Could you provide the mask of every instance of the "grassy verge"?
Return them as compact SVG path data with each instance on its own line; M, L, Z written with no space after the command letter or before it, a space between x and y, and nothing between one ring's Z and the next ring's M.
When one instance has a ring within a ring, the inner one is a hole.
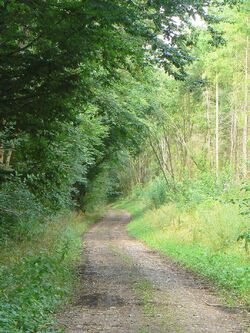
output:
M245 304L250 304L250 259L249 255L245 250L243 244L237 241L237 235L246 228L249 221L239 215L236 207L232 205L224 205L217 203L207 203L199 205L192 209L180 209L176 204L172 203L164 205L157 209L149 209L146 203L141 200L135 201L124 200L116 205L126 209L132 214L133 218L127 227L128 232L132 235L144 241L151 247L156 249L197 272L206 276L226 291L228 302L233 301L234 296L241 299Z
M75 283L75 266L80 254L81 246L81 235L86 229L89 223L95 219L95 216L85 216L74 213L61 216L41 226L32 239L21 242L10 241L0 249L0 333L26 333L31 332L42 333L57 332L54 327L53 318L53 312L58 305L65 301L71 295L72 289Z

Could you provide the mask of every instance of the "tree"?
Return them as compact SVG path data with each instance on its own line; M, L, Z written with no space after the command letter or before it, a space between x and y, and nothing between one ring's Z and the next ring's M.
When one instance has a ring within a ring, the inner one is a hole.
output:
M211 0L203 1L192 0L178 1L149 1L143 0L130 1L112 0L104 1L82 0L44 0L40 1L4 0L0 2L0 24L1 28L0 45L0 126L1 132L0 155L0 169L2 182L8 182L11 178L16 177L29 186L30 191L46 206L58 209L68 200L76 188L82 193L86 193L86 184L95 177L106 161L125 147L132 155L140 150L140 144L146 132L144 120L155 108L152 96L142 107L138 101L139 95L134 93L135 103L128 97L128 90L132 86L138 88L140 84L140 76L143 68L152 64L157 64L175 78L183 79L186 75L185 66L193 60L192 48L195 41L192 22L197 14L209 24L215 20L214 15L209 15L203 7L215 3ZM173 163L169 158L174 150L171 146L169 128L165 127L166 152L164 163L174 177ZM185 144L177 143L181 148L183 160L189 149L185 134ZM215 42L221 35L210 29ZM92 125L88 128L84 127L84 123Z
M243 177L247 177L248 170L247 166L248 160L247 146L248 136L248 54L249 42L249 38L247 35L246 41L246 45L245 50L246 48L245 55L245 68L244 73L245 71L244 89L245 93L244 94L244 99L243 116L244 122L243 127L242 148L243 161L242 162L242 171ZM247 20L247 25L249 21L250 20Z

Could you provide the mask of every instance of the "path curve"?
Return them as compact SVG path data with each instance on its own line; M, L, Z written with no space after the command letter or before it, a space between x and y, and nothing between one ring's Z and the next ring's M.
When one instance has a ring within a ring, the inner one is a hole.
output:
M192 274L169 259L151 250L141 242L127 235L125 227L131 216L123 210L109 210L105 217L98 223L92 226L84 236L83 255L83 261L79 269L81 287L77 291L74 304L66 307L59 317L58 322L65 327L65 333L204 333L240 333L247 332L247 327L249 320L248 314L238 309L232 310L226 307L212 306L221 303L204 281Z

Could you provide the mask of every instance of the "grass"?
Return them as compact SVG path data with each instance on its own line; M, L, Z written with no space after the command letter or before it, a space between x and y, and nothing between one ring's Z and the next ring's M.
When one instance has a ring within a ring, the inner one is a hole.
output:
M161 301L155 292L154 286L148 279L143 278L134 284L134 289L141 301L143 306L143 311L147 319L148 318L153 318L157 317L158 326L160 324L163 332L170 329L170 327L177 333L182 332L178 322L172 314L168 307L160 305ZM138 333L147 333L150 331L144 326L138 330ZM165 293L165 297L167 296Z
M157 309L153 303L154 293L153 286L151 282L146 279L140 279L142 280L136 282L134 285L134 290L138 296L142 303L143 307L143 311L145 315L150 317L155 315L157 311ZM138 333L149 333L149 329L148 328L143 326L138 331Z
M155 312L155 307L153 303L152 304L153 296L153 287L151 282L145 279L143 279L137 282L136 281L134 288L139 297L142 301L144 312L147 314L154 314Z
M138 333L149 333L148 329L146 328L140 328L138 331Z
M53 313L58 305L63 303L70 297L76 280L74 268L80 255L81 245L81 235L86 229L89 223L95 219L95 216L86 216L74 213L60 216L42 225L32 239L20 242L10 241L0 248L0 333L27 333L31 332L42 333L47 333L58 332L54 324Z
M216 202L205 202L194 207L190 208L182 208L174 203L169 203L164 205L157 209L150 209L147 204L142 200L132 201L127 199L116 204L116 206L124 208L131 212L133 217L132 221L128 224L127 229L130 234L144 241L151 247L158 250L178 262L209 278L221 288L226 291L228 302L232 301L235 296L240 299L246 304L250 304L250 255L245 251L243 243L237 242L237 238L240 233L248 228L249 224L247 217L241 216L236 205L228 204L223 204Z

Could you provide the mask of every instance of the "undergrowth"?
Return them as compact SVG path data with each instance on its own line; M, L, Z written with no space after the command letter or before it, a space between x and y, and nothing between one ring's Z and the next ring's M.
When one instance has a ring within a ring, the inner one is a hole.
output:
M54 325L53 312L58 305L65 301L70 297L75 280L74 269L76 262L79 257L81 246L81 236L90 221L94 219L93 217L87 217L76 213L72 213L54 218L50 221L40 226L36 233L33 233L32 239L26 239L22 241L10 240L0 247L0 333L27 333L32 332L41 333L58 332Z
M211 181L208 176L204 179L191 181L187 184L178 185L182 190L174 194L169 191L165 195L165 201L162 205L162 185L159 191L159 201L155 204L159 182L153 182L145 187L136 189L129 198L120 201L116 206L123 207L132 213L133 218L127 227L128 233L144 241L150 246L171 257L178 262L209 278L226 292L228 302L232 302L235 297L242 300L245 304L250 304L250 259L248 246L249 224L249 216L246 212L249 206L249 192L242 191L242 186L234 187L226 187L223 183L220 187ZM213 190L214 185L218 187Z

